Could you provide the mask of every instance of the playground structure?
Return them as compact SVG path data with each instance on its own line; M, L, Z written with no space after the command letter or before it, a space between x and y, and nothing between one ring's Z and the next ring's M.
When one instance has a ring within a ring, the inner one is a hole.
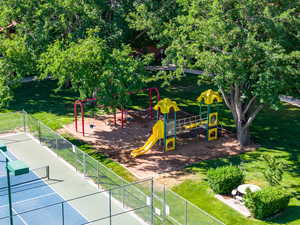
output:
M82 129L81 131L83 136L85 136L85 105L90 104L94 104L96 107L97 99L95 98L85 98L87 99L80 100L76 100L74 103L74 119L75 129L77 133L78 131L78 115L77 108L78 104L80 106L81 120L81 125ZM160 101L160 94L158 88L154 87L150 88L146 88L135 92L128 92L129 95L136 94L142 92L148 92L149 100L149 108L146 109L149 111L149 119L152 120L154 119L153 104L153 93L155 93L157 97L157 101ZM127 111L127 110L122 107L121 106L120 112L121 110L121 120L120 118L121 123L121 127L124 128L124 125L126 121ZM117 124L117 112L115 109L114 114L114 121L115 127ZM94 125L90 124L90 126L92 129Z
M180 110L176 102L171 100L167 98L161 100L153 107L157 112L157 118L158 120L155 124L152 129L152 135L148 139L145 144L141 147L132 151L130 156L135 157L142 155L151 150L152 147L158 142L162 142L164 152L168 151L172 151L176 149L176 139L177 135L201 128L205 129L206 133L206 139L209 141L216 140L218 137L218 112L212 112L212 105L217 102L219 103L222 102L222 98L219 93L210 89L201 93L201 95L196 99L199 104L199 114L197 115L187 117L180 119L176 119L176 113ZM172 120L169 117L169 113L173 111L174 116ZM159 113L163 114L163 120L159 120ZM206 110L202 110L205 108L206 106Z

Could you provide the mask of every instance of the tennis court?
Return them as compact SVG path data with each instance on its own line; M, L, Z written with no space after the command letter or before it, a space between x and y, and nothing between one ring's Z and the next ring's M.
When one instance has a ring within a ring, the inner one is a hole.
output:
M18 176L11 176L13 212L15 214L30 211L21 215L14 216L13 220L15 225L45 224L45 220L50 225L55 225L60 224L61 210L57 210L57 207L50 207L38 212L31 210L53 204L57 204L65 200L61 197L42 179L48 179L48 167L43 167L30 171L29 174ZM6 176L4 158L5 157L1 156L0 179L0 218L9 216L9 212ZM64 211L67 212L66 218L67 218L66 224L82 224L88 221L68 203L64 203ZM9 217L1 221L1 224L9 224ZM10 153L6 154L12 159L16 161L16 157Z
M67 164L48 151L35 140L26 134L14 134L16 135L0 136L0 143L5 144L9 150L9 158L22 160L33 170L28 174L15 177L11 175L12 188L13 214L19 214L14 216L14 225L65 225L72 225L91 224L95 225L116 224L132 225L147 224L132 212L122 214L124 210L116 200L109 199L107 193L101 192L84 177L80 176ZM0 163L0 225L9 225L9 213L6 176L5 167L5 162ZM64 201L67 199L75 199L71 201ZM1 156L0 160L4 161L4 157Z

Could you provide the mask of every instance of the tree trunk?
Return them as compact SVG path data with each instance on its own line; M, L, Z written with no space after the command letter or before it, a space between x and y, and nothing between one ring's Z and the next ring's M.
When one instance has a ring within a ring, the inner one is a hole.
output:
M241 123L237 125L237 137L239 142L242 148L243 147L244 147L250 144L250 134L249 127L244 127Z
M242 94L241 90L242 88L237 84L235 84L235 85L231 87L231 91L227 96L224 90L220 87L221 92L226 105L231 110L234 120L236 124L237 134L237 138L239 142L242 147L246 146L250 144L250 132L249 128L253 121L256 117L259 112L264 108L265 104L257 104L257 98L256 96L252 96L249 100L250 101L242 103L241 98Z

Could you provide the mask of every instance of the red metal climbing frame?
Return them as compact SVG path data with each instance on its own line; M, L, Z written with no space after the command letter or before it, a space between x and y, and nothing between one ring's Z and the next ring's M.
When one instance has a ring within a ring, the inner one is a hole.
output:
M88 99L80 100L76 100L74 103L74 119L76 132L78 132L77 114L77 105L81 106L80 107L81 115L82 127L82 131L84 137L85 135L85 128L84 123L85 125L84 115L85 111L84 110L84 104L88 102L94 102L98 99L94 98L86 98Z
M77 133L78 131L78 126L77 115L78 117L77 109L77 105L81 106L80 107L81 114L82 128L82 133L84 137L85 135L85 126L84 113L85 115L84 107L85 103L89 102L93 102L97 100L96 98L86 98L88 99L80 100L76 100L74 103L74 115L75 129ZM149 107L150 119L152 120L154 119L153 106L153 92L155 92L157 97L157 101L161 100L160 99L160 94L158 88L153 87L151 88L142 89L136 92L128 92L129 95L138 93L148 91L149 99ZM124 123L126 119L126 117L127 111L123 108L121 108L121 127L124 128ZM117 124L116 113L114 115L114 121L115 125ZM124 115L125 113L125 117Z

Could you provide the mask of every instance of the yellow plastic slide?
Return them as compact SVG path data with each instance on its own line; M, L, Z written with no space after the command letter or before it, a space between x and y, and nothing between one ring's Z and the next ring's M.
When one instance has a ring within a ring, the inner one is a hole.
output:
M152 130L152 134L148 139L146 143L145 143L143 147L136 149L131 152L131 156L134 158L138 156L142 155L149 151L156 143L158 140L163 138L164 136L164 126L163 121L160 120L159 119L153 127Z

